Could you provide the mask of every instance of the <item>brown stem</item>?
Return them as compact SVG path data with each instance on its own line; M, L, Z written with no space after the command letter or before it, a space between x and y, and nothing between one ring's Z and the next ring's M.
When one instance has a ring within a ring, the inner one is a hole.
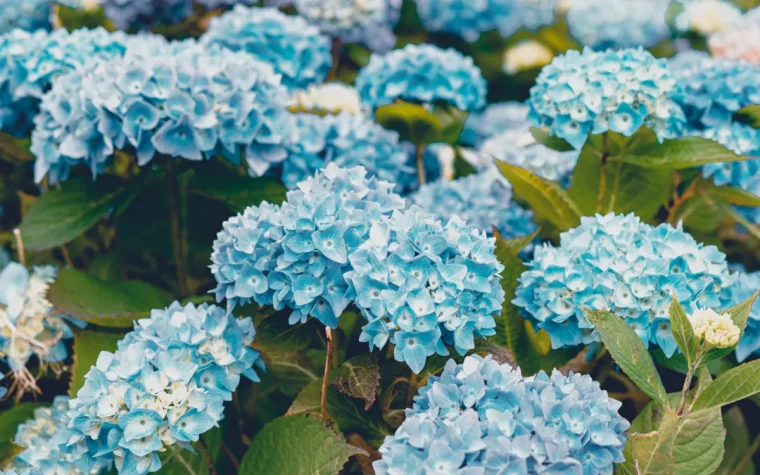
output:
M329 419L329 414L327 408L327 394L329 383L329 377L330 373L333 349L333 345L332 330L328 327L326 327L326 336L327 350L324 373L321 391L321 417L326 420Z
M416 145L416 162L418 174L418 177L420 185L424 185L426 182L426 177L424 165L424 155L425 145Z
M68 268L74 268L74 265L70 255L65 245L61 245L60 248L65 263Z
M179 291L180 297L185 297L189 295L189 276L187 256L186 242L184 238L182 213L182 200L180 186L178 179L177 164L176 160L172 157L167 157L167 171L169 198L170 216L170 221L173 249Z
M221 447L225 454L232 464L236 472L238 472L240 467L240 463L235 455L232 451L226 444L222 444Z
M207 459L209 468L209 475L216 475L216 470L214 460L212 456L208 447L203 439L199 437L199 444Z
M333 64L331 69L328 74L327 79L329 81L333 81L337 80L339 71L340 61L340 54L342 46L341 40L334 37L332 47L332 56Z
M18 257L19 263L26 267L26 259L23 241L21 231L17 228L13 230L13 232L17 245Z
M686 377L681 393L679 404L677 408L677 413L679 416L682 414L685 407L689 391L693 377L700 363L701 358L697 358L693 365L688 369Z
M412 370L409 380L408 388L406 396L405 407L409 408L412 406L413 400L417 390L418 386L418 376Z
M731 475L740 475L744 470L747 465L752 459L754 455L760 447L760 435L758 435L745 453L742 458L733 470L732 469Z
M696 194L698 185L700 180L697 178L692 181L683 194L679 195L677 188L680 183L679 175L676 175L675 182L675 189L672 200L673 204L667 208L668 214L666 222L670 224L674 224L679 211L682 205L690 198Z

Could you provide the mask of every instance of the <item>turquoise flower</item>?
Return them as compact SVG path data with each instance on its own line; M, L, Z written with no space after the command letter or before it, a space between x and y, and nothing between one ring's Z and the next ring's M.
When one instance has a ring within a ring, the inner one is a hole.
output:
M389 104L399 99L406 101L426 104L445 103L464 111L477 110L485 105L486 82L478 68L474 65L473 60L452 49L444 50L428 44L418 45L410 44L399 50L395 50L385 55L373 55L368 65L360 71L356 81L356 86L363 101L373 109Z
M521 128L528 124L528 120L529 108L526 104L518 102L505 102L499 103L489 104L482 112L470 114L465 124L465 127L460 137L460 141L463 145L473 147L479 149L486 140L510 129L517 128Z
M641 126L652 128L660 140L680 135L685 121L684 113L673 99L677 81L669 71L665 60L659 60L643 49L629 49L618 51L597 52L587 49L582 52L572 51L557 57L543 69L530 93L530 118L537 125L550 127L551 134L564 139L577 149L583 148L589 134L602 134L610 130L630 137Z
M331 43L329 37L320 33L318 28L299 16L290 16L271 8L250 8L238 5L230 11L216 18L211 19L209 27L201 39L201 43L206 46L219 46L235 51L243 51L272 66L278 74L282 75L282 83L290 89L304 89L313 84L323 83L332 66Z
M716 185L725 185L746 190L755 193L760 192L760 159L753 159L744 161L721 163L711 163L703 166L703 176L707 178L712 177ZM715 141L738 154L754 156L760 155L760 130L737 123L732 123L715 128L710 128L698 131L692 133Z
M757 272L751 273L742 270L734 274L737 280L729 287L724 289L721 295L721 308L729 308L744 302L760 289L760 273ZM760 354L760 305L756 302L751 311L747 320L747 324L742 337L736 348L736 357L739 362L742 362L750 356Z
M406 418L394 435L387 437L380 448L381 458L372 465L378 475L403 474L454 473L483 474L487 473L600 475L612 473L615 463L624 462L623 450L627 439L626 431L631 425L619 413L622 403L610 398L590 376L570 373L566 377L555 369L550 376L542 371L531 377L523 377L519 369L506 364L500 365L489 356L467 356L461 366L449 359L440 377L432 376L414 399L414 407L406 410Z
M348 258L352 268L345 276L349 283L349 298L355 302L368 322L362 329L360 341L369 343L370 350L381 349L389 342L394 343L394 359L407 363L416 374L423 370L427 358L434 354L447 355L446 345L452 345L462 356L474 347L474 338L484 338L495 334L494 314L500 314L504 299L504 292L500 283L500 275L504 268L494 255L495 239L487 237L486 232L467 225L456 215L445 224L433 215L416 206L407 210L394 212L387 220L373 222L369 230L369 240Z
M529 269L521 275L513 304L521 308L522 314L538 329L543 329L549 334L553 349L597 342L601 339L593 324L588 321L584 309L608 311L625 319L648 346L661 348L668 358L675 353L678 348L669 330L668 310L674 294L689 314L698 308L719 308L721 292L733 283L734 278L729 274L725 255L717 247L700 244L680 227L664 224L654 227L642 222L633 214L625 216L611 214L604 216L582 217L580 226L560 235L560 247L554 247L547 244L536 248L533 261L528 263Z
M8 32L15 28L17 28L28 31L47 30L51 30L51 23L50 21L54 0L0 0L0 34Z
M638 0L634 2L626 0L574 0L567 13L567 21L570 32L581 44L598 50L628 48L642 46L646 48L654 46L666 39L670 36L670 30L666 20L666 14L669 2L660 0Z

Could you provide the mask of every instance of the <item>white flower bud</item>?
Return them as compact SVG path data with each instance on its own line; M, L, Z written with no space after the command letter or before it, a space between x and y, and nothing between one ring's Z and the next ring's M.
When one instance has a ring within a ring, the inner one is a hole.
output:
M697 339L703 340L709 345L713 347L724 348L732 347L738 343L740 336L740 329L733 322L728 313L719 314L711 309L698 309L688 318L691 324Z
M503 69L506 73L511 74L527 70L540 68L550 63L554 56L551 50L543 44L537 41L531 40L523 41L510 48L505 52Z

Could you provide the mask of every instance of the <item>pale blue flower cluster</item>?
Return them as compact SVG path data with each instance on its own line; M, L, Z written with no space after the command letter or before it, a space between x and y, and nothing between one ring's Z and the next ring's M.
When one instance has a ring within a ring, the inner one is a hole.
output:
M51 24L50 19L54 0L0 0L0 33L5 33L15 28L17 28L28 31L45 30L51 29Z
M465 127L460 137L460 143L479 149L486 140L507 130L525 126L528 122L529 107L525 104L520 102L505 102L499 103L489 104L482 112L470 114L465 124Z
M290 189L296 188L297 184L314 175L315 171L323 168L329 163L334 163L341 167L363 166L367 171L369 176L395 183L397 192L404 193L409 191L417 185L416 171L405 146L399 142L398 133L385 129L366 117L354 115L348 112L343 112L337 115L296 114L296 125L290 141L288 157L283 163L282 182Z
M671 96L676 89L676 80L668 70L667 61L658 59L648 52L640 48L614 51L597 52L587 49L582 52L572 51L557 57L543 69L530 93L530 118L538 125L550 127L552 135L563 138L578 150L584 145L590 133L599 134L610 131L630 136L643 126L653 129L660 140L680 135L685 121L684 113Z
M703 177L713 177L714 183L718 185L726 185L747 190L756 193L760 191L760 159L753 159L744 161L720 163L711 163L703 166ZM760 155L760 130L737 123L731 123L715 128L711 128L694 132L694 134L716 141L738 154L756 156Z
M527 127L522 127L508 130L485 141L480 151L484 155L528 170L534 174L548 180L559 182L564 186L569 186L571 176L579 157L579 152L575 151L561 152L555 151L541 144L536 143Z
M0 36L0 129L15 135L24 136L28 135L41 98L45 92L49 90L54 79L77 68L94 59L108 60L123 55L130 40L123 33L110 33L101 28L91 30L83 29L68 33L64 28L49 33L41 30L31 33L16 29Z
M470 43L478 39L481 33L494 30L498 30L503 37L509 37L521 28L536 29L545 25L551 24L554 18L554 11L556 0L540 0L536 1L514 0L487 0L475 2L468 0L416 0L417 11L423 24L428 31L452 33L460 36Z
M689 127L697 129L719 127L732 121L732 115L741 108L750 105L760 103L760 85L756 79L760 73L760 66L742 60L738 61L703 56L701 60L692 54L688 61L678 59L672 70L678 85L673 97L681 106L686 115Z
M51 183L66 179L72 166L79 164L88 165L93 175L100 174L116 150L133 149L139 166L144 166L158 154L198 161L221 154L236 164L245 159L252 175L258 176L287 157L285 143L291 118L287 108L289 96L271 67L246 54L189 43L165 54L142 51L108 62L99 63L61 78L43 99L40 114L36 117L31 150L36 155L35 176L38 181L47 176Z
M760 287L760 272L747 273L743 268L734 274L736 278L735 283L722 291L720 308L725 309L735 306L745 301L753 295ZM760 303L756 302L749 315L744 333L736 349L736 357L739 362L746 360L750 356L760 354Z
M256 371L266 369L258 352L249 347L256 336L251 318L236 319L219 307L203 304L197 307L191 304L184 306L176 302L164 310L152 310L150 318L136 321L135 330L120 341L116 353L101 352L94 367L85 375L85 383L70 404L67 440L70 451L83 454L76 468L87 474L91 465L110 465L114 461L119 472L138 475L158 470L161 464L157 453L172 445L191 450L190 444L197 441L201 435L217 425L223 417L224 401L230 401L243 376L255 382L260 381Z
M473 354L460 365L449 359L441 376L432 376L416 397L413 409L406 409L406 419L393 436L387 437L379 450L383 457L372 465L378 475L415 474L523 474L603 475L612 474L615 463L624 462L623 449L627 440L626 430L631 426L618 412L622 404L608 396L590 376L570 373L567 377L555 369L550 376L543 372L531 377L523 377L519 368L514 369L508 364L500 365L489 356L483 358Z
M494 255L495 239L487 237L486 232L467 225L456 214L445 224L433 214L413 205L407 210L394 212L389 219L371 224L368 241L348 258L352 268L345 275L350 284L350 295L368 322L363 328L359 340L368 343L371 350L384 348L389 341L395 345L394 356L397 361L404 362L416 373L421 373L428 357L434 354L447 355L446 345L452 345L461 356L474 348L474 338L484 338L495 334L494 314L500 314L505 296L500 281L500 275L504 268Z
M211 270L218 284L215 290L217 301L227 299L230 310L240 303L246 303L253 299L259 304L273 306L277 311L287 307L293 310L289 323L304 322L311 315L330 328L337 327L339 317L352 301L344 274L352 268L348 257L374 235L371 230L373 225L405 206L404 200L393 192L394 184L369 177L363 167L343 169L330 162L326 167L288 193L287 200L280 206L264 203L228 220L214 243Z
M410 102L428 104L436 102L446 103L464 111L478 110L485 105L486 91L486 82L480 71L474 64L472 58L463 55L453 49L444 50L429 44L416 45L410 44L401 49L393 51L385 55L373 55L368 65L360 71L356 81L356 87L363 102L373 109L392 103L398 99Z
M272 8L251 8L238 5L230 11L218 17L211 19L209 27L201 39L201 43L208 46L216 45L235 51L243 51L272 66L278 74L282 74L282 83L290 89L304 89L311 85L323 82L332 66L331 42L329 37L320 33L318 28L299 16L290 16Z
M561 234L559 247L547 245L536 248L534 258L520 278L514 304L521 308L523 314L536 328L548 331L553 349L597 342L600 338L593 324L588 321L584 309L609 311L625 319L647 346L660 347L668 358L678 350L671 332L668 310L674 294L689 314L697 308L719 308L721 291L732 284L733 278L727 269L726 256L716 246L703 246L679 227L663 224L653 228L634 215L609 215L581 218L581 226Z
M386 52L392 49L396 42L396 38L393 32L393 27L399 19L402 0L294 0L298 13L320 29L324 33L345 43L353 44L358 43L364 44L374 52Z
M566 15L570 33L583 45L600 50L611 48L651 47L656 45L669 37L670 29L666 21L666 14L669 2L661 0L638 0L634 2L627 0L574 0Z
M132 29L147 29L157 25L169 25L181 22L193 14L192 0L100 0L106 15L116 28L123 30Z
M504 239L527 236L534 232L537 227L533 220L533 213L523 208L513 200L512 187L498 171L492 168L487 168L482 171L451 181L440 180L424 185L414 194L409 197L412 202L427 211L447 220L457 216L463 219L469 225L492 234L495 228Z

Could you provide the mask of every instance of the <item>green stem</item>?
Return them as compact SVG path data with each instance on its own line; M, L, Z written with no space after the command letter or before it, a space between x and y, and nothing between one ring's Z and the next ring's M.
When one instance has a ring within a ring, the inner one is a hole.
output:
M754 440L752 444L745 453L742 458L736 466L731 472L731 475L740 475L744 470L748 463L749 464L757 450L760 449L760 434Z
M701 355L693 364L689 369L687 373L685 381L681 393L681 397L677 409L677 413L679 416L682 414L685 407L688 396L689 391L693 377L699 365L701 360Z
M199 438L199 444L203 452L205 457L207 458L209 470L209 475L216 475L216 470L214 461L210 451L204 440L201 438Z
M408 383L408 387L406 396L405 407L409 408L412 406L413 400L417 390L418 382L418 376L412 370Z
M331 69L328 74L327 79L329 81L334 81L338 79L339 70L340 64L340 56L342 45L341 39L335 38L334 37L332 47L332 54L333 64Z
M326 337L327 351L321 391L321 415L323 419L327 420L329 419L329 415L327 407L327 395L329 383L330 370L332 365L333 344L332 331L329 327L326 327Z
M416 162L418 174L418 177L420 185L424 185L426 182L426 177L424 165L424 154L425 146L420 144L421 145L416 145Z
M167 171L169 198L170 216L170 222L173 250L179 291L180 297L185 297L189 295L189 274L187 258L187 249L184 231L183 230L183 216L181 191L178 176L176 160L172 157L167 157Z

